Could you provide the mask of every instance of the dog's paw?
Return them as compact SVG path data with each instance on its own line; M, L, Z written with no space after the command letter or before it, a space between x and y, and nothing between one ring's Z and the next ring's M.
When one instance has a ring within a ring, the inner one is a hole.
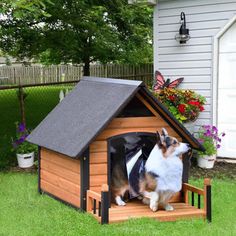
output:
M174 210L173 206L172 206L169 204L168 204L164 207L166 211L173 211Z
M157 192L151 192L150 195L151 196L150 201L150 205L149 205L151 210L154 211L154 212L158 210L158 202L159 196Z
M117 196L115 199L117 205L121 206L125 206L126 204L121 198L120 196Z
M127 204L125 202L121 200L118 204L120 206L125 206Z
M154 212L156 212L158 209L158 204L155 202L150 202L150 209Z
M146 198L143 198L142 200L143 204L148 205L150 204L150 199Z
M139 199L137 200L143 200L143 198L140 194L137 198Z

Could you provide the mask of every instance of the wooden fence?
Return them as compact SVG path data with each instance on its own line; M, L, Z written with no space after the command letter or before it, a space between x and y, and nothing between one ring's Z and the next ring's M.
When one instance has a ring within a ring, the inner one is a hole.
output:
M15 66L6 66L0 67L0 85L14 85L37 84L41 84L59 82L79 80L83 75L83 66L62 65L42 66L38 66L21 66L23 67ZM91 65L90 70L90 74L91 76L130 79L142 80L149 84L150 84L152 80L153 70L153 64L137 65L125 65L109 64L107 65Z

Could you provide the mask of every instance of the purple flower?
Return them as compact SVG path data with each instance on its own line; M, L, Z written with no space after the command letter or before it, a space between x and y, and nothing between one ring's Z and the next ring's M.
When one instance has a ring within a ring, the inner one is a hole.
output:
M22 135L19 140L19 142L22 142L20 143L24 142L27 136L28 135Z
M212 131L208 130L204 133L205 136L210 137L211 136L211 132Z
M19 139L14 142L16 143L14 144L19 145L24 142L27 136L28 135L22 135Z
M209 125L203 125L203 128L206 129L206 130L211 128L211 126Z
M222 145L217 144L217 148L218 150L221 146Z
M217 133L218 131L218 129L214 126L212 126L212 131Z
M22 124L19 124L18 129L19 132L24 132L26 128L24 123L20 123Z
M225 136L225 132L223 132L222 135L223 138Z

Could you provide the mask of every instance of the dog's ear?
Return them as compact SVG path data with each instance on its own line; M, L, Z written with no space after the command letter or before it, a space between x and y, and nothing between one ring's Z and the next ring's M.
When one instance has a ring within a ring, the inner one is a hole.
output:
M162 135L164 136L168 136L168 133L166 129L164 128L162 128Z
M160 133L158 131L156 132L157 140L157 144L159 147L160 149L162 145L162 141Z

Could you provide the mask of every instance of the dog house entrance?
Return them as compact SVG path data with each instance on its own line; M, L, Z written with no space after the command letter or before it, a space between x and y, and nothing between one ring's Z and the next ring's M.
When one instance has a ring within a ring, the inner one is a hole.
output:
M125 206L119 206L111 201L111 191L107 190L102 190L101 193L95 192L91 190L87 190L87 212L91 213L100 223L112 223L124 221L133 218L147 217L157 219L160 221L174 221L183 218L195 217L211 219L211 214L210 205L208 206L208 199L210 199L210 194L207 194L207 185L205 184L203 189L197 188L191 185L184 183L183 186L183 192L176 193L178 194L170 201L175 211L165 211L161 209L155 212L151 211L148 206L144 204L134 196L127 196L128 201L127 201ZM129 179L129 183L133 181L138 182L131 174L132 169L142 169L142 165L137 160L144 160L148 157L156 142L156 133L134 133L128 133L111 137L108 141L108 184L110 190L111 184L111 178L116 165L121 166L121 173L124 173L125 177L132 176ZM134 161L137 165L133 164L131 169L127 168L127 163L134 158L136 161ZM194 195L198 194L198 206L194 206ZM204 201L204 209L200 208L200 196ZM189 203L190 192L192 197L192 203ZM131 187L135 189L135 185Z
M124 199L132 199L138 196L139 187L138 185L139 181L139 177L141 173L144 169L144 165L151 151L156 143L156 134L152 133L127 133L121 135L115 136L109 139L108 144L108 150L109 168L108 181L110 186L119 185L121 184L123 180L128 180L128 182L132 191L125 194ZM112 195L111 198L112 201Z

